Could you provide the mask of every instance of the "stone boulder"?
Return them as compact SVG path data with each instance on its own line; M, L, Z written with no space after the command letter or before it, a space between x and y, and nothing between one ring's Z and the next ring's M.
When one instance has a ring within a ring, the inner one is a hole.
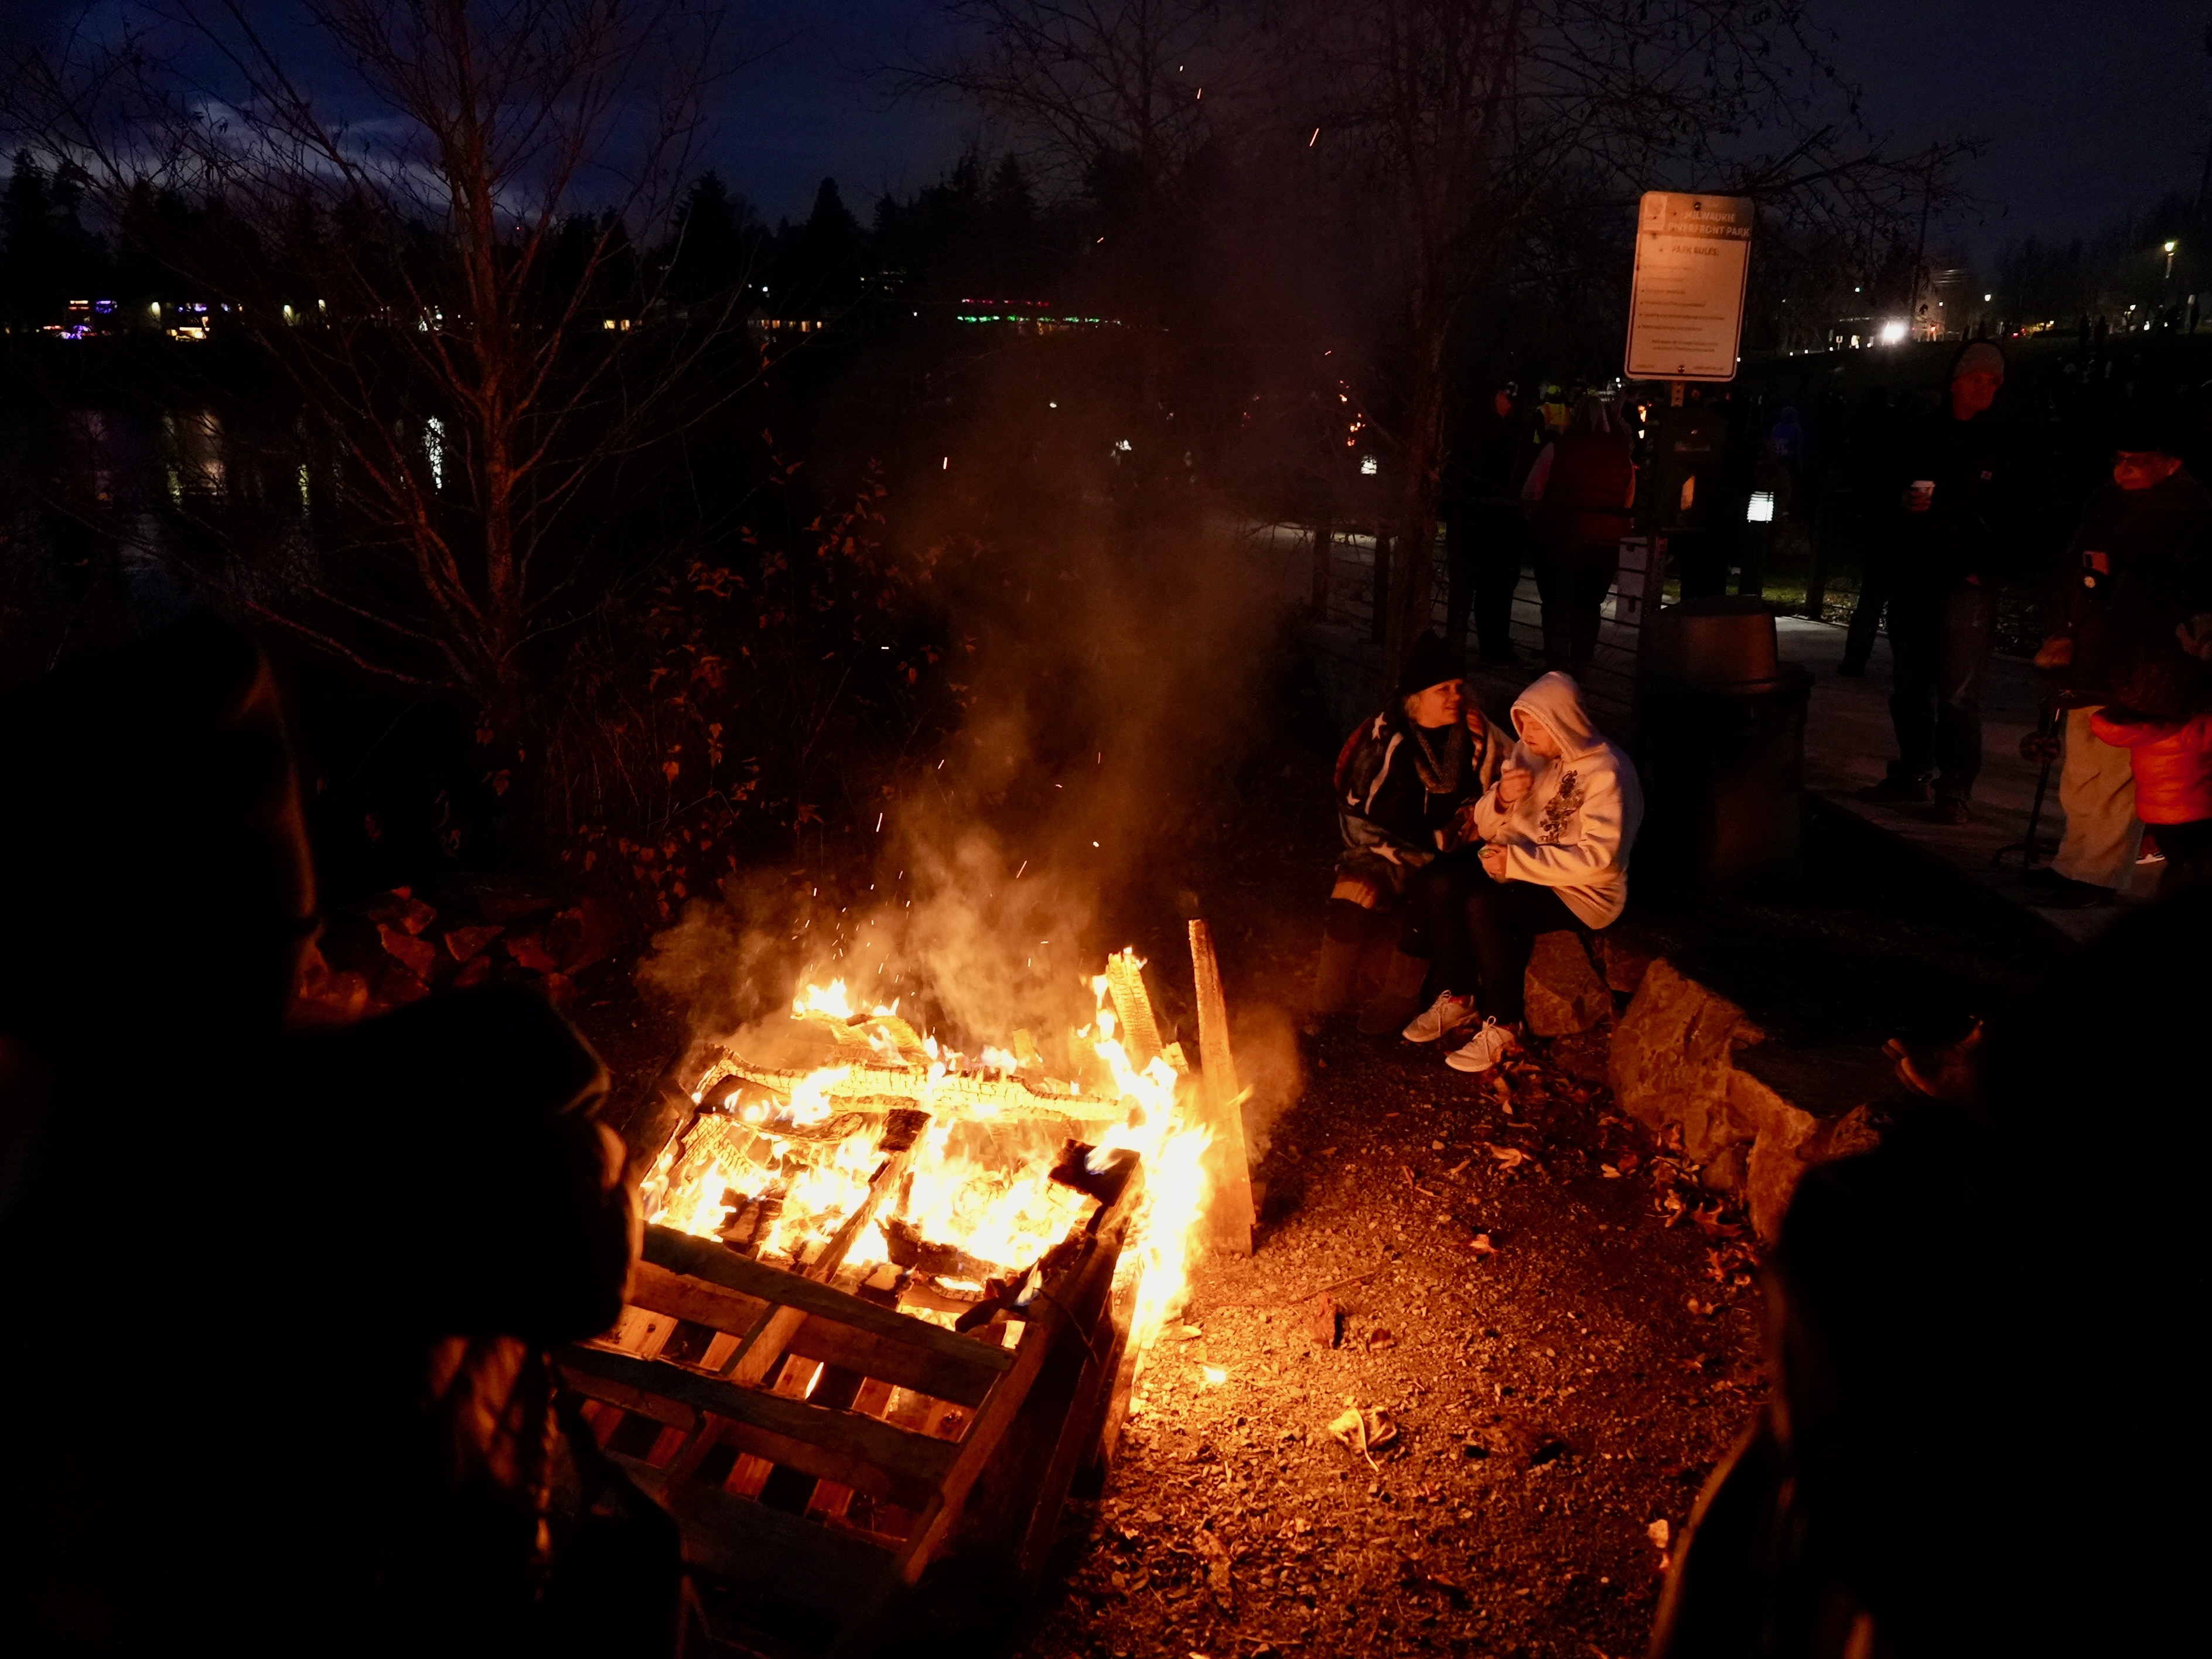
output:
M1658 1133L1679 1126L1683 1155L1701 1168L1702 1184L1741 1200L1760 1238L1774 1239L1800 1177L1813 1164L1871 1148L1880 1141L1872 1106L1893 1086L1887 1062L1871 1050L1796 1048L1770 1042L1740 1008L1659 959L1652 961L1613 1036L1608 1068L1613 1090L1625 1110Z
M1608 1068L1611 1085L1622 1109L1660 1134L1671 1124L1681 1127L1683 1153L1692 1161L1705 1164L1745 1134L1728 1113L1732 1053L1736 1047L1761 1041L1764 1036L1737 1006L1659 959L1651 963L1613 1036Z
M1537 1036L1560 1037L1591 1030L1612 1012L1612 1000L1606 985L1593 966L1578 932L1559 930L1539 935L1523 981L1528 1029Z

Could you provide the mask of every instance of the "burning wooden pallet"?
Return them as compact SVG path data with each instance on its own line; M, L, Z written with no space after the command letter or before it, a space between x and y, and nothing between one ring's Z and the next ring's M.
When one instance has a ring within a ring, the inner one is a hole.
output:
M901 1595L948 1553L979 1557L1029 1580L1040 1573L1061 1504L1080 1464L1095 1446L1124 1348L1129 1285L1115 1302L1115 1275L1142 1177L1132 1159L1117 1170L1122 1188L1066 1247L1029 1297L963 1334L667 1228L650 1228L624 1321L606 1339L567 1350L561 1363L607 1450L678 1516L710 1634L760 1653L850 1656L873 1651Z
M960 1557L1020 1584L1041 1575L1062 1503L1080 1467L1109 1458L1167 1279L1181 1285L1183 1242L1197 1218L1178 1214L1170 1237L1146 1237L1163 1194L1180 1186L1187 1205L1212 1182L1214 1242L1249 1249L1250 1202L1237 1119L1237 1093L1210 942L1193 926L1205 1071L1193 1078L1160 1040L1136 960L1121 954L1099 981L1101 1074L1059 1084L1011 1052L971 1073L884 1009L865 1015L800 1006L835 1041L836 1063L809 1072L769 1070L717 1050L684 1094L691 1113L655 1170L661 1212L683 1226L651 1226L623 1320L604 1338L568 1351L562 1363L601 1443L678 1516L712 1634L755 1653L854 1656L875 1650L897 1603L934 1564ZM1018 1226L932 1237L954 1212L917 1200L916 1181L944 1182L950 1137L992 1146L999 1165L978 1179Z

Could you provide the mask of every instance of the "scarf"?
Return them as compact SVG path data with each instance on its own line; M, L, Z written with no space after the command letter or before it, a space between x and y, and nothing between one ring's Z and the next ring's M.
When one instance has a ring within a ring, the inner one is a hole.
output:
M1408 722L1414 765L1426 792L1432 796L1460 794L1467 790L1471 768L1472 738L1464 720L1445 729L1440 751L1431 734L1438 728L1425 728Z

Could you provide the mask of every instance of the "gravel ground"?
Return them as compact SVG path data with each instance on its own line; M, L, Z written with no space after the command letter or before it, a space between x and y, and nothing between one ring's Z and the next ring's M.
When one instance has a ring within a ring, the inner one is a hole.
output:
M1435 1052L1363 1039L1334 1024L1305 1040L1306 1092L1276 1130L1264 1167L1267 1222L1251 1260L1210 1262L1154 1353L1104 1497L1069 1508L1063 1571L1021 1650L1041 1658L1446 1652L1613 1658L1644 1649L1669 1536L1680 1533L1703 1479L1764 1398L1759 1294L1739 1216L1723 1214L1589 1079L1597 1049L1528 1056L1499 1088L1446 1070ZM1395 1435L1362 1452L1330 1432L1351 1407L1384 1412ZM1340 1309L1337 1333L1315 1299L1325 1292Z

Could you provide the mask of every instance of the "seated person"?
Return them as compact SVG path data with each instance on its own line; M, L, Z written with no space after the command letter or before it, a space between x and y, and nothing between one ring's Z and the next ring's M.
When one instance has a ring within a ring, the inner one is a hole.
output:
M1429 965L1425 905L1406 903L1415 875L1442 866L1437 880L1467 882L1480 876L1464 842L1468 823L1462 811L1497 776L1505 748L1504 736L1467 699L1458 663L1437 634L1425 633L1413 643L1391 703L1351 734L1334 769L1337 810L1345 846L1329 902L1313 1012L1321 1014L1346 1012L1357 1000L1357 969L1363 948L1397 915L1400 935L1378 995L1361 1012L1360 1029L1371 1036L1395 1030L1418 1009Z
M1603 928L1617 918L1626 903L1626 866L1643 811L1640 783L1627 757L1596 732L1570 676L1552 672L1526 688L1510 712L1520 741L1495 782L1466 809L1473 836L1481 837L1479 866L1484 876L1460 895L1435 891L1426 925L1442 990L1435 1004L1404 1030L1412 1042L1439 1041L1481 1021L1471 1037L1446 1058L1455 1070L1481 1073L1518 1048L1523 1018L1524 974L1538 933L1576 927Z

